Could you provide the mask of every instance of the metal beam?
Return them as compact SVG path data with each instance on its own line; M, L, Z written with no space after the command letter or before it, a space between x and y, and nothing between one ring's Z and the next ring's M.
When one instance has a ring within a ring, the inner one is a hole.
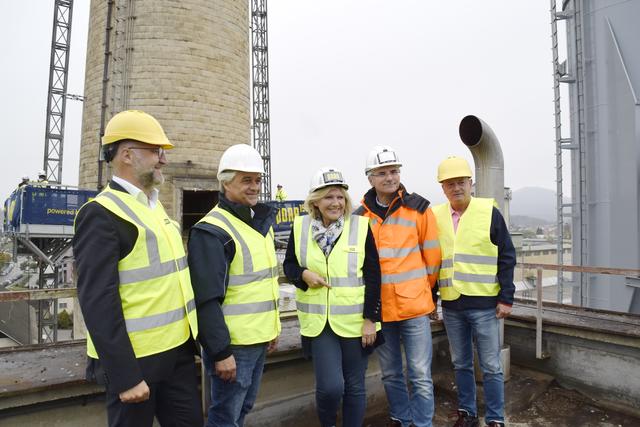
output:
M0 301L32 301L45 300L57 298L71 298L77 296L77 288L66 288L48 289L42 289L23 291L10 291L0 292Z
M113 17L113 11L115 4L115 0L109 0L107 3L107 16L105 26L104 57L103 70L101 104L100 122L100 126L98 142L98 169L97 190L100 191L103 189L103 171L104 161L101 148L101 139L104 135L106 120L107 110L109 106L107 102L108 85L110 80L109 75L110 70L109 66L112 54L110 44L111 46L111 33L113 29L112 21Z
M263 178L261 192L261 200L271 200L271 171L270 138L269 93L268 58L267 13L267 0L251 0L252 60L252 100L253 104L252 115L253 145L263 158L265 173Z
M529 269L536 269L541 268L545 270L553 270L557 271L560 270L569 272L613 275L634 276L640 276L640 269L610 268L612 267L595 267L589 266L569 265L551 264L543 263L518 263L518 267Z
M45 146L43 168L50 183L61 183L62 175L63 146L64 138L64 117L66 105L66 98L71 32L73 0L55 0L54 9L50 64L47 104L46 126L45 133Z

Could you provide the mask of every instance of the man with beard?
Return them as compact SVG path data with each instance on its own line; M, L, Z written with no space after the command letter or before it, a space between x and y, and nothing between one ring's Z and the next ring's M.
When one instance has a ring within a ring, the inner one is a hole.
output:
M88 378L106 386L106 401L109 426L152 426L155 415L162 426L194 426L203 424L194 359L195 345L198 330L194 299L183 243L177 224L170 219L159 201L157 186L163 183L162 169L167 163L164 151L173 147L157 120L144 112L131 110L116 114L107 124L102 142L104 158L112 166L113 174L111 182L96 198L83 206L76 217L73 247L76 262L78 297L87 328Z

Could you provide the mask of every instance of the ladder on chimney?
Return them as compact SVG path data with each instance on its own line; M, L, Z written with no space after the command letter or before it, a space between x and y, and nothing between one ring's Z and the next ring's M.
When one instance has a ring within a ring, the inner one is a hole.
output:
M569 3L574 6L574 10L567 9L557 10L556 0L551 0L551 18L554 89L554 100L557 198L557 265L564 265L564 232L565 218L570 216L572 220L572 231L580 234L572 237L573 246L572 250L573 264L583 266L587 264L587 227L585 127L584 116L584 67L581 0L575 0ZM571 137L562 137L561 83L574 85L575 99L572 132ZM571 150L573 172L571 202L564 203L563 162L563 150ZM558 44L558 21L566 21L574 36L568 44L567 60L560 62ZM579 288L580 306L588 299L588 288L585 284L585 276L581 273L575 273L571 284ZM565 280L562 269L557 271L557 302L562 304Z

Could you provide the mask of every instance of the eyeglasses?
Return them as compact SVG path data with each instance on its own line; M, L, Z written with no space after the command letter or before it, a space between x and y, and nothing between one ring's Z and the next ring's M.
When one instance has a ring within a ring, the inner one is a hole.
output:
M149 150L155 153L159 158L164 156L166 153L165 149L161 147L125 147L128 149L148 150Z
M370 173L370 176L382 178L384 178L388 176L397 176L400 174L400 170L398 169L392 169L392 170L385 172Z

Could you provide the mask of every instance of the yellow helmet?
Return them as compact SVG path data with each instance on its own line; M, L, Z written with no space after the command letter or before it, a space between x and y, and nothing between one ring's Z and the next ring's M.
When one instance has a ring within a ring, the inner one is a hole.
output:
M438 169L438 182L442 182L448 179L462 177L467 177L472 178L472 173L470 167L468 163L465 159L458 157L454 156L450 156L439 164Z
M174 147L172 143L167 138L162 127L154 117L142 111L136 110L125 110L113 116L106 126L104 135L102 138L102 147L122 140L129 139L153 145L160 146L165 149L170 149Z

